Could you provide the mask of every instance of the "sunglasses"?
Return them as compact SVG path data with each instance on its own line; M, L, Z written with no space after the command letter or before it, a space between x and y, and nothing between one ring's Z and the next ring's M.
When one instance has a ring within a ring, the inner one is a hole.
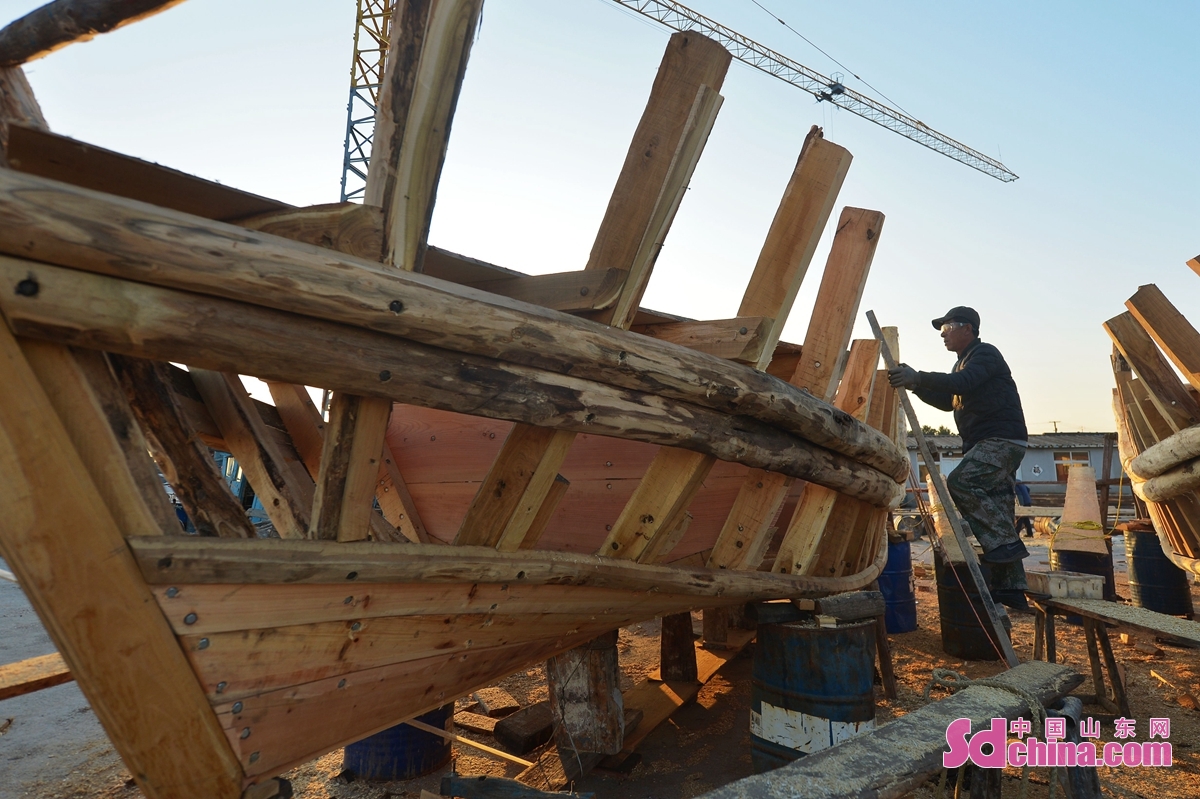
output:
M942 332L950 332L966 325L968 323L962 322L947 322L941 325L940 330Z

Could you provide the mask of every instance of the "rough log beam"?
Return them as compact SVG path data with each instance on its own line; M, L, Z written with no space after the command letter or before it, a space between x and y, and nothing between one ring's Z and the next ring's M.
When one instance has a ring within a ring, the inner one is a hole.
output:
M282 583L325 584L440 584L467 583L541 586L587 586L645 592L645 606L681 612L677 597L695 597L695 608L775 598L817 596L858 590L875 579L887 558L880 557L862 574L834 579L746 571L714 570L698 567L640 564L622 559L538 550L507 553L490 548L360 541L346 543L304 540L235 540L189 536L170 537L158 536L127 540L145 579L150 585L222 584L268 585Z
M423 346L387 335L237 303L8 258L0 257L0 280L13 285L27 280L39 286L34 297L0 291L0 309L14 330L21 335L161 361L190 361L193 366L296 383L312 382L340 390L451 411L678 447L816 482L883 507L898 502L904 489L890 477L863 464L748 417L732 417L698 406L551 373Z
M560 373L694 403L726 413L750 415L876 467L901 480L908 471L907 456L889 439L810 395L758 371L663 342L635 336L532 305L476 293L419 275L391 270L330 251L13 172L0 170L0 252L147 283L183 289L380 331L439 347Z
M109 32L125 25L156 14L183 0L54 0L7 25L0 33L0 67L14 67L33 60L74 42L88 41L98 34Z

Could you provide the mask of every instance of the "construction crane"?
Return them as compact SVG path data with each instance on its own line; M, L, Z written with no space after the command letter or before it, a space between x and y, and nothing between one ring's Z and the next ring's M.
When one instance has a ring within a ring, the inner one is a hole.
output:
M930 128L920 121L902 112L845 87L840 80L832 79L760 44L739 33L672 0L612 0L617 3L677 31L694 31L720 42L738 60L812 94L817 100L831 103L1004 182L1013 182L1019 177L998 161Z
M375 116L379 90L382 84L389 38L391 17L396 0L358 0L352 65L350 94L347 111L347 124L341 192L341 202L361 200L365 187L375 123Z
M913 117L845 87L840 79L827 77L679 3L668 0L612 0L617 3L677 31L695 31L719 42L738 60L802 89L820 101L829 102L1004 182L1014 182L1018 176L998 161L930 128ZM342 201L361 200L365 186L379 90L383 78L392 10L395 0L358 0L341 194Z

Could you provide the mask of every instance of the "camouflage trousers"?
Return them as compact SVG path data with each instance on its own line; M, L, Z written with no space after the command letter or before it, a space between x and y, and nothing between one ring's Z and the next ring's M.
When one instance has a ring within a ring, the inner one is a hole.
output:
M947 486L957 509L986 553L1004 544L1020 541L1015 524L1015 474L1025 454L1025 447L1003 439L983 439L974 445L947 478ZM1023 563L1018 562L1003 564L984 564L991 590L1027 588Z

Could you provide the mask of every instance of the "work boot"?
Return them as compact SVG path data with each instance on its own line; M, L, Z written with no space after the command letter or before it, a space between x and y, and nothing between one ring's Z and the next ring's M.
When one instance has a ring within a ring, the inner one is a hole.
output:
M1014 610L1025 612L1031 612L1024 591L1020 589L997 589L992 592L993 600L1002 604Z
M991 563L1011 563L1021 561L1029 555L1027 547L1019 540L1001 545L983 554L982 560Z

